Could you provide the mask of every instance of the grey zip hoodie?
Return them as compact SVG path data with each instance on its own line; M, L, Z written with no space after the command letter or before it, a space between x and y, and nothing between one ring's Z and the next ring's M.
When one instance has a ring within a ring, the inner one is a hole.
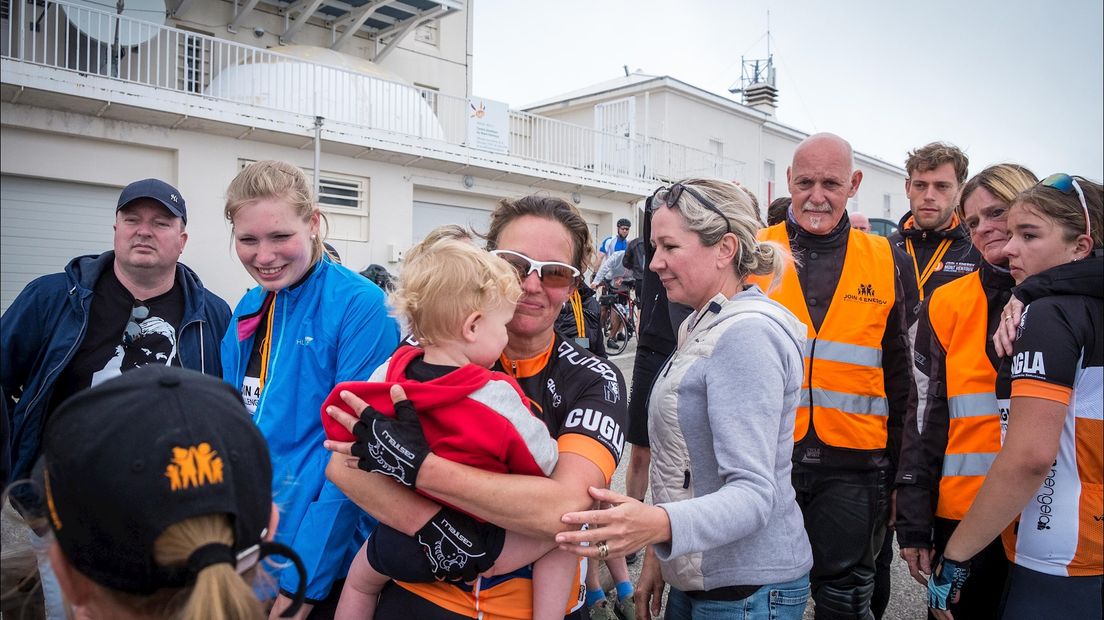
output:
M669 514L673 539L655 546L665 582L685 592L740 585L765 585L790 581L808 573L812 564L811 550L790 478L795 412L800 393L807 328L794 315L754 286L728 299L719 294L680 326L677 350L658 377L651 395L648 415L652 457L650 480L654 501Z

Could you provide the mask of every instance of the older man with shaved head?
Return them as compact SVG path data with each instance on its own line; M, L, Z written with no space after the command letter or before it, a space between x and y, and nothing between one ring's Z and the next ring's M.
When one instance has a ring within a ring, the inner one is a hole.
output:
M852 228L864 232L870 232L871 228L870 222L867 216L859 212L851 212L849 215L850 224Z
M890 487L896 463L902 422L912 384L907 328L909 320L902 279L908 256L890 245L887 239L853 230L846 213L847 200L858 191L863 172L854 169L852 149L844 139L831 134L814 134L798 145L786 176L793 201L788 220L763 230L759 238L787 245L798 260L787 268L780 285L770 295L808 325L804 389L794 430L793 481L813 549L812 592L817 619L872 618L870 598L874 587L875 562L890 516Z

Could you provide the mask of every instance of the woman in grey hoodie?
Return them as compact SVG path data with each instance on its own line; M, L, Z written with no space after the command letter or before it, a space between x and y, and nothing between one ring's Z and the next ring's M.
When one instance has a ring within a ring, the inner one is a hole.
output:
M593 498L614 504L613 509L565 514L565 524L590 523L589 530L564 532L557 537L562 548L591 557L617 557L649 544L636 595L637 606L658 614L665 584L671 585L666 614L667 619L729 617L801 618L809 593L810 547L790 480L795 410L800 400L806 327L785 308L767 297L750 279L780 278L786 257L782 247L755 239L760 221L747 193L732 183L714 180L688 180L657 190L650 200L654 256L649 267L659 275L670 299L696 309L679 329L677 349L658 376L648 406L652 461L650 481L654 507L604 489L590 489Z

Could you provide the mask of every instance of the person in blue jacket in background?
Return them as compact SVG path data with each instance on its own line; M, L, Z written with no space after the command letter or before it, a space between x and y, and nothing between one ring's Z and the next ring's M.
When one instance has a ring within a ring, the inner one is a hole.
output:
M351 560L374 524L323 475L330 456L323 447L324 433L318 409L337 382L367 379L398 345L400 330L385 308L383 292L374 284L326 256L319 228L321 216L304 173L286 162L262 161L247 166L229 185L224 216L232 223L234 245L241 262L259 286L247 292L236 308L221 347L224 379L241 390L244 401L269 445L273 467L273 497L281 512L276 540L292 547L307 565L307 603L297 616L305 617L317 606L316 617L332 614ZM276 615L288 606L299 582L295 570L285 569L278 573L280 593L272 610Z

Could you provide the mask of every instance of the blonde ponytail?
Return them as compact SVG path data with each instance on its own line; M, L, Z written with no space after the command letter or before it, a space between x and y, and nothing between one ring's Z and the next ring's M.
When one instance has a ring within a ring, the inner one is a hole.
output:
M237 574L233 565L222 563L208 566L198 573L194 584L186 594L186 599L176 616L180 620L262 620L264 616L263 610L252 589L242 576ZM186 520L168 527L156 541L154 547L154 559L161 565L185 564L192 552L199 548L212 543L233 546L233 535L229 518L225 515L205 515Z
M756 241L750 258L746 264L747 274L758 276L770 276L771 280L767 292L773 290L780 282L785 270L787 260L794 260L789 251L779 243L768 241Z
M117 603L143 616L172 618L176 620L264 620L266 614L246 578L236 573L234 564L221 563L208 566L199 571L192 586L178 589L162 589L149 596L125 593L107 588L103 590ZM211 514L190 518L170 526L154 542L154 558L158 565L169 566L184 565L195 550L206 545L217 544L233 546L233 535L229 517L224 514Z

